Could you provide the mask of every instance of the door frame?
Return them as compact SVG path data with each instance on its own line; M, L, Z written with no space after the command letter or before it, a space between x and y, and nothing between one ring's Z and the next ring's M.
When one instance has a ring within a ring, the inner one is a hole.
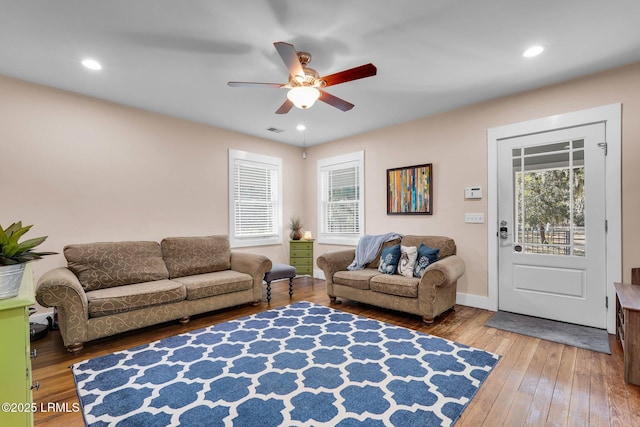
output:
M608 298L607 321L607 331L615 334L615 291L613 283L622 281L621 202L621 116L622 105L618 103L608 105L491 128L487 130L488 178L487 204L488 214L488 309L498 311L498 201L497 197L498 185L498 145L501 140L538 133L597 123L604 123L607 146L607 153L605 166L606 184L605 188L606 200L605 212L608 228L606 235L606 294Z

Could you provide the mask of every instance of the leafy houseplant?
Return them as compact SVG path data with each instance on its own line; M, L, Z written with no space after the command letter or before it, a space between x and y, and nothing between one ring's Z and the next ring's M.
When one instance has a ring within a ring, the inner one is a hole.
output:
M48 255L57 254L54 252L39 252L33 251L36 247L46 240L47 237L39 237L19 242L20 238L31 229L31 225L23 227L20 220L5 229L0 224L0 299L12 297L17 295L24 271L25 264L30 261L36 260Z
M299 217L292 217L290 221L290 223L289 227L291 230L290 238L293 240L299 240L301 239L303 235L302 230L303 225Z

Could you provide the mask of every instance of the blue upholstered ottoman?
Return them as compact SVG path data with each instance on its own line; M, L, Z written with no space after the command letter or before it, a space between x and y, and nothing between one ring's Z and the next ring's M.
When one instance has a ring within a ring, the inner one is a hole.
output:
M289 265L277 263L273 263L270 272L265 273L264 280L267 285L267 301L270 302L271 296L271 282L275 280L285 279L288 278L289 280L289 295L291 299L293 292L293 279L296 275L296 271L295 267Z

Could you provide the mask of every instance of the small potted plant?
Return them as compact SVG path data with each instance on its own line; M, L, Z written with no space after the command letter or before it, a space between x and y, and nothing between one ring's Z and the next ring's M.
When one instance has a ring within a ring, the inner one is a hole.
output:
M291 240L299 240L301 239L303 235L302 230L303 225L299 217L292 217L290 221L290 223L289 227L291 231L290 236Z
M42 258L43 256L55 254L55 252L35 252L33 249L46 240L47 236L35 238L19 242L20 238L31 229L31 225L23 227L20 220L5 229L0 225L0 299L13 297L18 294L21 281L26 263Z

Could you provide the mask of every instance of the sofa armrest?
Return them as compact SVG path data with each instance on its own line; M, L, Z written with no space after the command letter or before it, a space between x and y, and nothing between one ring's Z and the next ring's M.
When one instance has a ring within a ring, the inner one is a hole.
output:
M270 271L272 267L272 261L265 256L251 253L235 252L231 252L231 270L251 275L253 278L254 288L262 289L262 281L266 272Z
M85 292L76 276L66 266L47 271L39 280L36 289L36 299L39 304L45 307L57 307L60 330L65 346L87 342L88 302Z
M318 257L316 262L317 266L323 270L327 284L328 285L333 285L333 273L346 270L348 266L352 263L355 257L355 249L344 250L326 253Z
M456 282L465 272L465 265L463 259L456 255L451 255L432 264L426 268L421 280L420 287L424 284L435 287Z
M77 277L67 267L61 267L46 272L39 280L36 289L36 299L41 306L48 307L56 307L60 310L67 306L81 307L81 312L85 313L85 318L88 318L88 303L86 295Z

